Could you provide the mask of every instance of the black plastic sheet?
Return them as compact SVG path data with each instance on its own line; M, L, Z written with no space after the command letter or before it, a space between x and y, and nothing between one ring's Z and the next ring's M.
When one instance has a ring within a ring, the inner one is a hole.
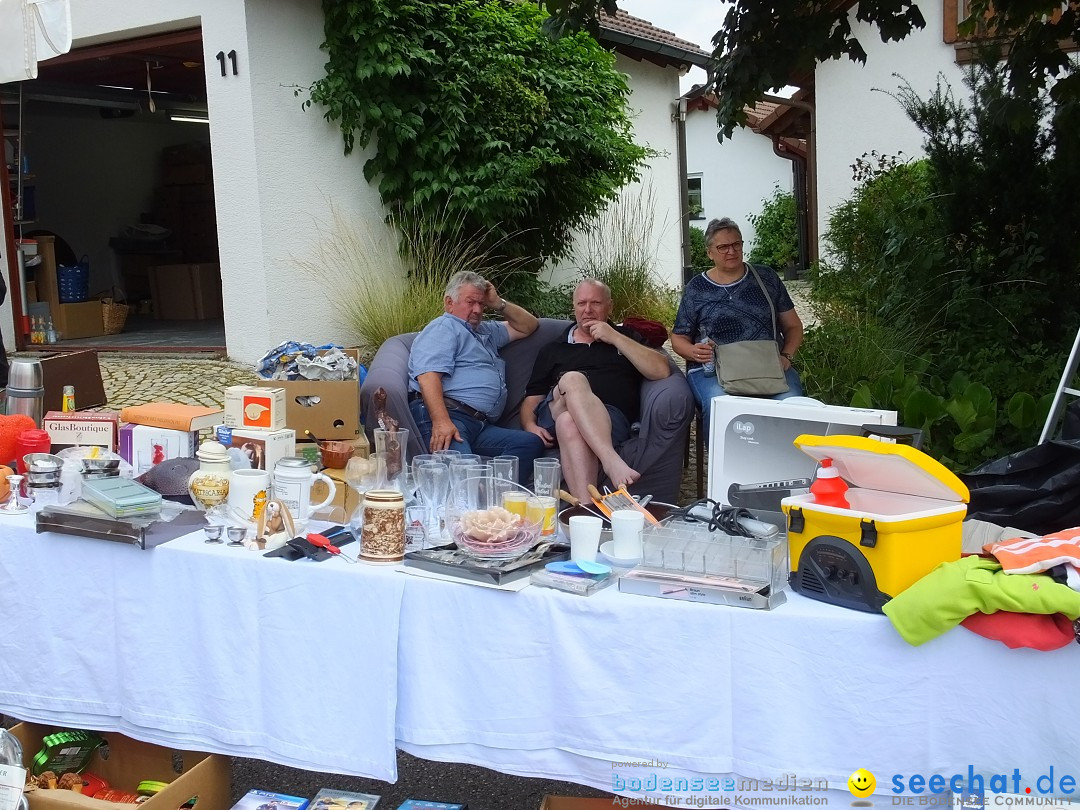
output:
M1005 525L1041 535L1080 525L1080 439L1047 442L986 463L968 473L959 476L972 492L967 517Z

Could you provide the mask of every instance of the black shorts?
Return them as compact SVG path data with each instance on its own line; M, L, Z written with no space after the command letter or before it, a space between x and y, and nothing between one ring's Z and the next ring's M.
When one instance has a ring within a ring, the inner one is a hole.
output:
M615 448L619 447L629 439L631 434L631 424L624 413L614 406L605 404L608 413L611 421L611 433L612 443ZM554 388L537 406L535 410L537 424L546 430L552 437L556 437L555 423L550 411L550 407L553 397Z

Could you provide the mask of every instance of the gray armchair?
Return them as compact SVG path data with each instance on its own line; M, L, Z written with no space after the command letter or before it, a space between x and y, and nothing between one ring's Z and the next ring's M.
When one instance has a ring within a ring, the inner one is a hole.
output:
M677 503L685 444L695 406L692 395L683 375L672 362L672 374L664 380L642 382L641 417L630 439L620 448L620 453L629 465L641 472L642 478L629 489L636 494L651 493L657 501ZM417 332L392 337L383 343L372 362L360 392L365 427L369 435L377 427L371 402L375 390L381 387L387 391L387 409L409 433L408 457L427 452L408 408L408 363L410 349ZM541 318L538 330L528 337L508 344L500 353L506 362L507 407L497 424L506 427L520 427L519 410L535 359L541 347L559 337L569 325L568 321Z

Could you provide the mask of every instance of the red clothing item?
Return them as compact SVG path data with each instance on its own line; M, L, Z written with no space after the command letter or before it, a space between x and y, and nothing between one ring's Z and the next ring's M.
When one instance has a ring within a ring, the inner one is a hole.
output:
M1044 651L1056 650L1066 646L1076 640L1072 621L1062 614L1034 614L1000 611L990 614L976 612L960 622L962 626L984 637L1002 642L1011 649L1026 647Z

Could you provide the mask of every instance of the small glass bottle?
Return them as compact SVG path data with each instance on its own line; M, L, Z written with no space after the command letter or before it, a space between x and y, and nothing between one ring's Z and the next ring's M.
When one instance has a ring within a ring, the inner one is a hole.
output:
M76 410L75 403L75 393L74 386L70 385L66 385L63 387L62 412L73 412Z

